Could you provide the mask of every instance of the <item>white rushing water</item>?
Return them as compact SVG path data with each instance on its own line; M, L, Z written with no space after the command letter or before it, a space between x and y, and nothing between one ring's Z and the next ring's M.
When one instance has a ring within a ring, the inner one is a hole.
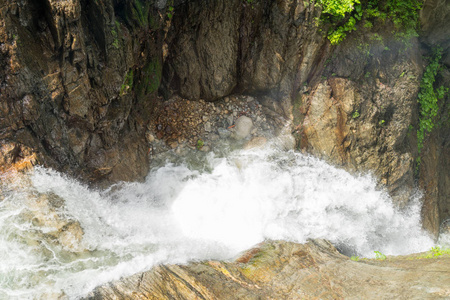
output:
M144 183L123 184L102 192L93 190L56 172L41 168L14 183L3 183L0 207L0 299L13 298L24 299L63 293L72 300L82 296L100 284L147 269L158 263L183 263L191 260L214 259L230 259L240 252L266 239L280 239L304 243L310 238L326 238L349 254L372 257L375 250L387 254L404 254L428 250L434 243L421 229L419 197L412 199L410 207L402 212L397 211L386 193L377 189L375 181L371 176L353 176L320 160L297 153L266 149L260 150L235 151L226 157L217 157L212 154L206 155L202 171L191 169L189 164L168 164L152 171ZM77 251L67 248L49 235L55 229L36 221L43 194L57 201L56 216L79 222L85 234Z

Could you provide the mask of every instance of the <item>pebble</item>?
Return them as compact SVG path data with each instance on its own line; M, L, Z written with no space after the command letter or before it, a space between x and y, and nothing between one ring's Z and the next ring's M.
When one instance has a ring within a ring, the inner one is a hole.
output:
M206 122L204 126L206 132L211 132L211 123L210 122Z
M217 130L220 138L228 138L231 134L232 133L228 130L224 128L218 128Z
M230 115L227 117L228 125L229 126L233 125L234 122L232 121L234 120L232 115Z
M253 127L253 122L249 117L245 116L241 116L236 120L235 125L235 138L238 139L244 139L250 134Z
M149 133L147 133L146 136L148 142L151 143L155 140L155 138L153 134Z
M195 101L186 100L178 97L164 102L158 109L156 113L157 117L154 122L149 124L145 139L149 142L149 147L154 149L153 156L160 155L165 151L172 149L178 154L182 155L179 149L184 148L186 152L188 148L196 149L198 139L202 139L206 143L201 151L210 151L217 146L218 141L222 139L227 139L232 135L238 139L248 139L252 136L257 137L267 131L273 131L273 126L270 126L270 122L273 122L273 117L268 117L266 122L265 115L262 110L262 107L254 97L244 96L231 96L215 102ZM245 127L239 122L248 123ZM238 118L239 114L243 114L242 116ZM279 127L279 123L274 126Z
M203 152L209 152L210 151L210 147L208 146L203 146L200 150Z

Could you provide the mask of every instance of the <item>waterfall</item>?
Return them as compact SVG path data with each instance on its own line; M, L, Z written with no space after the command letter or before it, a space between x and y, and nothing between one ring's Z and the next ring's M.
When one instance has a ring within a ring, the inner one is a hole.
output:
M184 263L194 260L219 259L231 259L241 252L266 239L286 240L303 243L312 238L326 238L349 255L373 257L376 250L388 255L413 253L428 250L433 244L432 240L420 227L420 192L410 201L410 205L402 211L397 210L386 191L377 187L375 179L369 174L353 175L316 158L291 151L281 151L271 147L257 150L236 150L225 156L212 153L204 154L194 163L188 160L166 163L150 172L143 183L121 183L103 191L91 189L73 179L51 170L37 167L33 171L1 184L0 221L0 298L25 299L40 296L65 295L72 300L82 296L100 284L150 268L156 264L167 263ZM74 227L74 233L64 233Z

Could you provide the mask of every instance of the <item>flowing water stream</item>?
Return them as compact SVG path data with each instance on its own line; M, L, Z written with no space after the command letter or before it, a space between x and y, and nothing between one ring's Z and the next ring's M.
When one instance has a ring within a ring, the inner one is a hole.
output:
M235 150L226 155L196 152L194 158L166 162L149 173L145 182L121 184L104 191L96 191L54 171L38 167L32 173L1 183L0 210L0 299L45 298L62 293L70 299L79 298L100 284L147 269L158 263L183 263L193 260L216 259L231 259L244 250L266 239L280 239L304 243L310 238L326 238L350 255L373 257L375 249L385 254L405 254L429 250L434 243L420 228L420 195L411 200L411 205L401 213L395 208L386 192L378 189L374 178L369 175L354 176L315 158L291 151L283 151L268 147L263 150ZM76 224L84 232L81 240L70 242L77 234L60 236L54 233L69 230L68 224ZM45 208L45 203L52 203L52 209Z

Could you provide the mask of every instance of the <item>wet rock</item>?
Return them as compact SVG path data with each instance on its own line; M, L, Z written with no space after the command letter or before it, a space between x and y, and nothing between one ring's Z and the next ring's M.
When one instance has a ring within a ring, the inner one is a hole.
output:
M10 176L14 176L14 173L28 170L34 166L38 161L38 154L30 148L21 143L1 142L0 140L0 172L10 173L9 177Z
M417 48L410 48L409 53L400 52L393 56L383 56L385 60L381 63L377 61L367 62L362 54L355 54L352 75L349 79L338 77L348 71L347 65L340 65L346 59L337 52L338 57L330 68L337 76L319 80L312 88L301 96L300 111L302 121L299 127L299 147L334 164L342 166L351 171L367 171L372 170L379 179L381 184L385 184L398 207L404 207L414 192L414 168L415 142L410 132L415 113L418 79L421 72ZM394 76L396 69L402 69L409 77ZM350 48L357 41L350 39L343 44ZM383 78L370 78L376 72L385 74ZM374 52L376 46L372 45Z
M97 288L86 297L86 299L103 299L147 297L161 299L307 299L313 298L324 299L377 299L381 298L430 299L444 298L450 296L450 256L428 259L417 259L420 255L404 257L388 257L386 261L368 260L353 261L339 253L330 243L324 240L313 240L304 245L287 242L273 241L262 243L244 253L233 262L210 261L183 265L164 265L155 267L148 271L115 281Z
M67 250L74 252L80 252L86 250L82 247L81 242L84 234L82 228L78 222L71 222L61 228L57 235L58 240L61 245Z
M228 115L226 119L228 124L227 126L232 126L234 122L234 120L233 115ZM227 111L226 110L225 114L229 113Z
M244 139L249 136L253 127L253 122L250 118L245 116L241 116L236 120L235 124L234 133L234 137L239 140Z
M62 207L64 201L56 195L49 193L51 194L30 195L28 201L28 209L23 214L23 218L32 221L33 225L42 230L41 234L41 238L51 243L57 243L62 246L65 250L72 252L80 252L85 250L82 245L83 231L79 222L68 219L64 214L59 212L58 209Z
M154 135L150 133L148 133L146 134L146 138L148 142L148 143L152 143L155 139Z
M267 143L267 139L264 137L254 137L256 138L252 138L249 142L248 141L244 147L244 149L261 148Z
M203 146L200 148L200 151L204 152L208 152L212 149L208 146L207 145Z
M220 138L224 139L222 138L227 138L231 136L231 132L228 130L224 128L218 128L217 131L220 137Z

